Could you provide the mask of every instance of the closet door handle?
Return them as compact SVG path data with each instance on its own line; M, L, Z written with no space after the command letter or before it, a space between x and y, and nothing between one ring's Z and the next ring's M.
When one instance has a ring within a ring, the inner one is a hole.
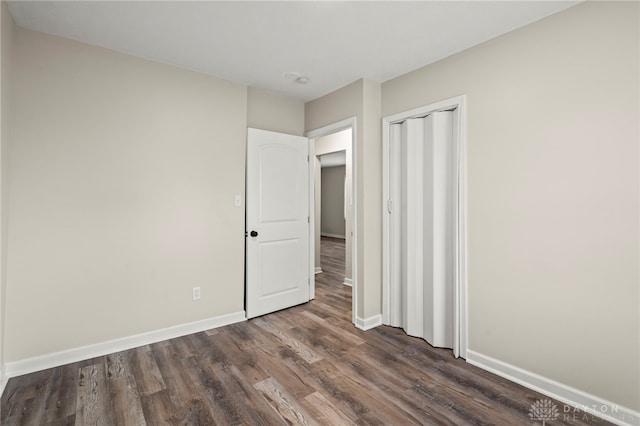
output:
M258 236L258 232L252 230L250 233L251 238L252 237L256 237Z

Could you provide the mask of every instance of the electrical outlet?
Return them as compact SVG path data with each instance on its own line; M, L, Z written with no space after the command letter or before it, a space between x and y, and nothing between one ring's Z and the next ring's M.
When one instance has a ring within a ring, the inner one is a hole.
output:
M200 287L193 287L192 290L192 299L193 301L198 300L201 298L201 291Z

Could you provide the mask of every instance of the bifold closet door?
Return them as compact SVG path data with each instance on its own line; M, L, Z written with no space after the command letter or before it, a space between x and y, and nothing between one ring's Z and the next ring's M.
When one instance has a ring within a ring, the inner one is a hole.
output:
M390 199L387 207L390 214L389 239L390 248L389 267L390 278L389 293L389 325L396 327L404 327L403 313L407 307L403 303L402 278L402 219L402 173L406 166L403 162L401 142L402 136L402 124L391 124L390 129L389 158L389 189Z
M424 254L425 258L424 269L424 338L434 346L453 348L453 329L454 243L453 245L455 219L453 205L453 196L455 192L453 174L454 170L453 143L452 137L453 129L453 112L436 112L425 118L425 149L424 186L425 190L424 223Z
M402 327L409 335L423 338L435 347L453 347L454 232L455 214L453 206L454 185L453 114L449 112L436 112L424 118L411 119L391 126L390 149L390 189L391 199L390 254L390 325Z

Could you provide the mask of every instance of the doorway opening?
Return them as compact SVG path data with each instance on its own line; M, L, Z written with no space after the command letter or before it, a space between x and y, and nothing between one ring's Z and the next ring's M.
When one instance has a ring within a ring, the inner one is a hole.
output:
M327 141L337 141L336 145L345 145L350 142L352 132L348 129L343 131L316 139L316 157L319 161L320 168L318 177L318 170L316 170L315 190L317 195L315 209L316 209L315 234L318 239L315 263L315 272L333 276L331 282L338 282L344 285L352 286L350 257L351 241L347 245L347 228L352 227L347 214L348 198L346 171L346 149L319 155L320 150L327 145Z
M310 143L310 158L311 190L314 195L310 199L312 204L310 208L311 216L311 257L312 271L314 275L324 273L321 262L323 249L326 257L332 247L332 256L344 249L342 284L351 286L351 315L354 325L357 302L357 283L355 266L356 252L356 229L355 225L356 211L354 178L355 174L355 151L355 118L351 118L307 133ZM326 243L323 248L323 237ZM315 290L315 285L311 287Z
M433 346L452 348L455 356L466 358L467 346L466 196L466 169L465 96L455 98L388 117L383 119L383 198L385 202L383 216L383 324L404 328L407 334L425 339Z

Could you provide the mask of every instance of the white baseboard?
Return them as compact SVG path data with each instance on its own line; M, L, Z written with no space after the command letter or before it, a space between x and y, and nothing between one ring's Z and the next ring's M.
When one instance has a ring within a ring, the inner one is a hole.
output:
M349 286L351 287L353 283L352 284L352 279L350 278L346 278L345 276L344 280L343 285Z
M2 396L5 388L8 381L8 379L6 376L5 371L5 367L4 365L0 367L0 399Z
M640 425L640 412L624 407L577 389L504 362L468 349L466 361L471 364L516 383L560 401L571 407L580 409L582 411L602 418L617 425ZM572 409L568 412L559 407L560 419L564 415L574 416Z
M6 380L13 377L38 371L109 354L174 338L215 328L247 320L245 310L233 313L183 324L103 342L12 362L6 364L3 376Z
M346 239L346 237L345 235L341 235L329 233L321 232L321 236L335 238L342 239Z
M316 275L317 274L321 273L323 272L321 267L315 267L314 271Z
M382 315L378 314L367 318L361 318L356 316L356 324L355 322L356 327L360 329L365 331L376 327L382 324Z

